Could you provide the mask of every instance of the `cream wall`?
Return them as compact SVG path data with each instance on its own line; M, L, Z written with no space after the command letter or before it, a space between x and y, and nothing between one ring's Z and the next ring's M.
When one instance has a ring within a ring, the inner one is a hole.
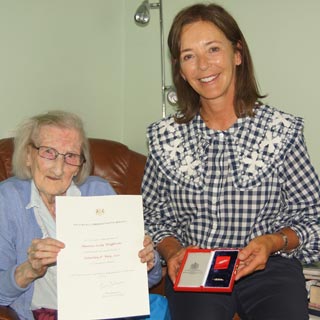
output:
M25 117L51 109L60 108L76 112L84 119L89 136L114 139L126 143L134 150L147 153L145 131L148 124L161 118L161 98L159 12L156 8L151 11L151 20L149 26L141 27L134 24L133 15L141 0L0 0L0 37L1 41L0 64L0 138L12 135L17 124ZM320 116L318 78L320 72L318 32L320 28L320 0L268 0L225 0L217 2L222 4L235 16L247 39L251 50L261 91L268 94L266 102L306 119L305 134L310 155L318 173L320 172L320 149L318 122ZM164 30L166 36L173 17L182 7L197 2L189 0L163 0ZM166 85L171 82L168 56L166 62ZM171 113L173 108L169 107L167 113Z
M95 137L108 137L112 139L122 139L123 133L124 93L124 48L125 44L124 1L117 0L0 0L0 37L1 41L0 58L0 137L11 136L17 124L24 118L40 112L44 112L50 109L63 109L78 113L85 120L88 134Z

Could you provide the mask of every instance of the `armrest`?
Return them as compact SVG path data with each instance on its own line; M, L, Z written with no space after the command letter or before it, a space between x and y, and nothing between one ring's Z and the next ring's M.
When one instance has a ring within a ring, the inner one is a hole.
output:
M15 311L11 308L10 307L0 306L0 320L19 320L19 318Z

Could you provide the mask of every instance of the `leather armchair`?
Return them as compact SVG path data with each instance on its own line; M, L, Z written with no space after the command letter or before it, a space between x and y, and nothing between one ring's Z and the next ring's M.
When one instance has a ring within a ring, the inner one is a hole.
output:
M96 175L104 178L108 180L118 194L140 194L140 188L146 160L146 156L131 150L125 145L121 143L109 140L91 138L93 139L89 139L90 143L91 154L93 161L92 175ZM11 163L13 150L13 138L6 138L4 139L0 139L0 181L4 180L12 175L11 169L12 169ZM7 307L0 307L0 320L16 320L18 318L14 311ZM161 281L160 283L149 291L153 293L164 294L164 281Z
M19 318L14 310L8 307L0 306L0 320L19 320Z

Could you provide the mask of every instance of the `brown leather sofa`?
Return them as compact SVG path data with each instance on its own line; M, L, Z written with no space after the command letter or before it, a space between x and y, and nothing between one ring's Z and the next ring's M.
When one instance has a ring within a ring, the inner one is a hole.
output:
M90 139L90 145L93 162L93 167L92 174L102 177L108 180L119 195L120 194L140 194L140 189L146 158L145 156L131 150L123 144L113 141L101 139ZM12 175L11 170L11 162L13 150L13 138L7 138L5 139L0 139L0 181L6 179ZM14 320L18 319L15 313L10 308L4 307L0 307L0 320ZM163 280L161 283L150 290L151 292L156 293L163 294Z

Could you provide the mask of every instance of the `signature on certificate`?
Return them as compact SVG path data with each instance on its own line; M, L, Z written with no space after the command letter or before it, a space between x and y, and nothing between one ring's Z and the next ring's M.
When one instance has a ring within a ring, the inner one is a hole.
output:
M123 290L125 285L125 281L123 280L112 280L105 276L100 276L98 280L100 281L99 286L101 293L101 297L104 298L112 297L116 296L120 296L124 295Z

